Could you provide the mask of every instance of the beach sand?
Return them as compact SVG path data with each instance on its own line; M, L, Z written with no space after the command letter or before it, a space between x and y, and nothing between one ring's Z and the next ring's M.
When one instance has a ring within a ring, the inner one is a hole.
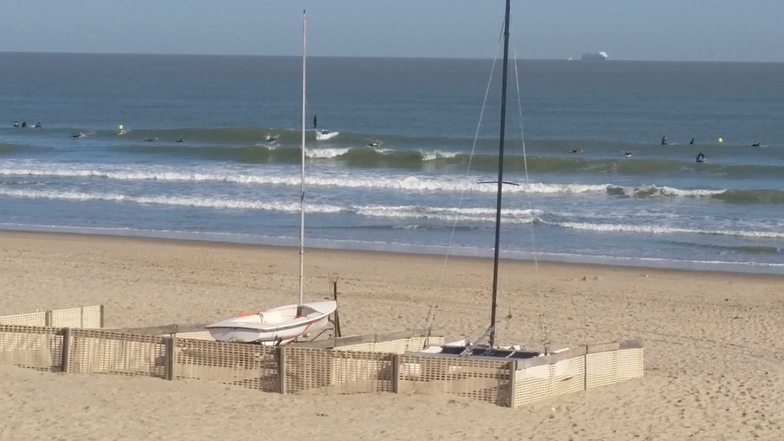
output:
M544 316L549 339L554 346L594 343L637 337L645 341L645 378L565 396L512 410L446 395L389 394L283 396L223 385L187 381L57 374L0 366L0 439L119 440L162 439L204 440L235 438L272 439L342 439L395 440L428 439L641 440L727 440L780 439L784 433L784 343L778 341L784 327L784 277L548 263L504 261L500 270L498 342L541 348L540 313ZM208 243L57 234L0 232L0 315L96 304L105 305L107 327L120 327L209 322L238 313L296 302L299 259L296 249ZM482 259L430 256L325 250L306 250L306 298L328 297L335 277L340 295L340 318L345 335L425 326L430 305L438 305L434 324L449 337L478 337L489 323L492 261Z

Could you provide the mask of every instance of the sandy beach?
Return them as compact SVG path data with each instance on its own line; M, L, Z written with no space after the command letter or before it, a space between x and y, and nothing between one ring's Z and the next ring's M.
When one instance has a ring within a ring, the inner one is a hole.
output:
M501 268L498 341L541 349L540 313L544 318L548 337L554 346L594 343L637 337L645 341L645 378L559 398L513 410L445 395L391 394L285 396L214 384L153 379L51 374L0 365L0 439L125 440L154 439L204 440L229 437L408 440L415 439L652 440L698 439L711 440L779 439L784 431L784 344L777 340L784 327L784 277L567 264L504 261ZM195 242L57 234L0 232L0 315L96 304L106 305L106 327L120 327L209 322L235 314L295 302L297 294L298 253L296 249ZM306 297L314 299L329 296L335 277L339 283L341 324L345 335L424 326L431 305L438 306L434 324L449 337L478 337L489 323L492 261L482 259L324 250L306 250Z

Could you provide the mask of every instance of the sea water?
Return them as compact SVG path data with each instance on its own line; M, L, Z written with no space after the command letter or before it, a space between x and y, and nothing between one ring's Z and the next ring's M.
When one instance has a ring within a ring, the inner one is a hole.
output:
M508 258L735 271L784 274L784 63L712 63L536 61L524 60L511 65L505 151L501 254ZM280 245L297 245L299 229L301 117L301 60L297 57L258 57L0 53L0 229L75 232ZM489 60L330 58L308 58L306 194L306 245L312 247L485 256L493 253L499 139L500 63ZM339 132L334 138L318 141L312 123L318 114L318 129ZM700 151L708 158L704 164L694 161ZM116 135L121 123L126 134Z

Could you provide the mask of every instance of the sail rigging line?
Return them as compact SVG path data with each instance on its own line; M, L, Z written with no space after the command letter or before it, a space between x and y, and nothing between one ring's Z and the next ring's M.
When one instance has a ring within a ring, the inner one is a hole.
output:
M487 83L482 105L479 116L472 145L469 156L465 174L467 180L471 171L472 161L476 151L480 132L492 83L493 76L495 71L501 46L500 44L503 37L503 21L500 29L497 46ZM443 280L445 276L445 270L450 254L451 248L454 242L454 238L459 217L455 215L447 246L439 282L437 286L443 286ZM464 187L460 192L457 209L461 209L465 194L467 190Z
M535 222L532 222L530 226L532 255L535 271L535 285L539 306L539 314L540 328L542 335L540 341L544 347L544 351L545 355L549 353L551 343L549 339L547 327L544 312L543 294L541 288L539 267L538 262L535 231ZM516 48L513 47L513 55L515 78L517 93L518 115L520 123L520 141L523 155L524 177L524 181L526 188L530 189L530 181L529 177L525 139L524 121L523 117L521 96L520 77L518 67L518 60L516 54ZM528 207L531 213L533 213L532 200L531 193L526 191Z

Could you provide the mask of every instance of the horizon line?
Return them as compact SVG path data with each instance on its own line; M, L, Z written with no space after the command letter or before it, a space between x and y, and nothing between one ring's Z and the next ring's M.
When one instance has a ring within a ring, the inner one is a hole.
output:
M297 58L301 55L242 54L191 53L119 52L88 52L66 51L28 51L0 50L0 54L38 54L83 55L158 56L183 56L206 57L266 57L289 58ZM678 60L656 59L608 59L600 61L584 60L577 58L518 58L518 60L533 61L571 61L584 63L597 64L609 62L662 62L685 63L784 63L784 61L734 60ZM360 58L375 59L422 59L445 60L493 60L493 58L486 57L414 56L379 56L357 55L309 55L313 58L343 58L356 59Z

